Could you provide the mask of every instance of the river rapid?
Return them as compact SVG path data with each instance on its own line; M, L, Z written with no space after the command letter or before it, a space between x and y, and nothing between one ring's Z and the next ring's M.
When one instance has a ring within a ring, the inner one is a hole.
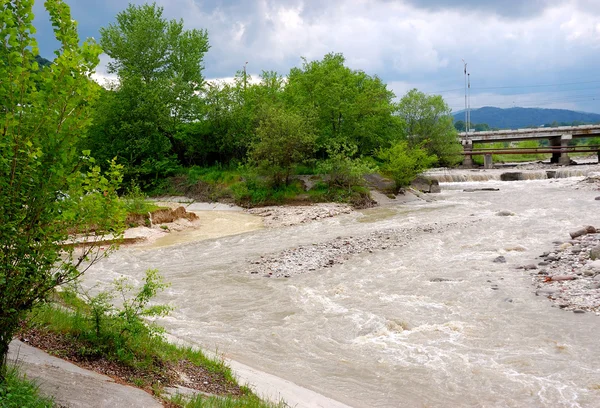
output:
M586 224L600 227L600 201L593 200L600 192L573 188L582 178L505 182L494 180L482 182L442 183L442 193L429 196L435 201L392 204L307 224L281 228L253 230L241 234L157 248L124 248L92 267L86 274L86 284L106 283L123 274L139 281L147 268L157 268L172 286L156 300L175 306L171 316L160 321L172 335L248 365L286 379L354 407L600 407L600 317L589 313L577 314L554 308L546 298L535 296L529 274L515 267L533 262L557 240L567 241L569 231ZM379 231L402 230L404 245L377 248L350 257L343 263L285 278L268 278L248 272L252 261L297 247L368 236ZM501 191L464 192L463 189L497 188ZM505 264L491 262L501 254L508 260ZM514 216L496 216L502 210L513 212Z

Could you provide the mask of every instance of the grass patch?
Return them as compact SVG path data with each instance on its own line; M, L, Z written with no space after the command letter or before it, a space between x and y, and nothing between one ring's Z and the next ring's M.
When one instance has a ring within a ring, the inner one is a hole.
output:
M198 395L192 398L186 398L178 395L170 400L173 403L178 406L186 408L283 408L287 406L283 403L275 403L265 402L254 396L245 396L236 398L228 397L209 397Z
M54 402L51 399L40 396L37 386L19 373L17 367L9 367L6 374L5 382L0 383L0 408L19 408L23 407L34 408L51 408L55 406Z
M209 358L198 350L169 343L161 335L162 331L156 324L143 322L142 317L164 315L160 308L169 309L165 306L147 304L144 300L152 298L156 290L166 286L159 280L147 277L146 284L133 298L118 288L128 288L127 283L121 280L115 281L113 292L103 292L93 297L85 293L81 295L69 290L56 294L54 302L40 305L30 313L19 334L21 338L27 338L29 344L84 367L146 390L175 406L190 407L277 407L262 401L246 387L238 385L229 367L221 360ZM182 386L213 395L209 398L201 394L191 400L176 396L172 402L164 392L166 386ZM123 306L115 308L110 301L115 295L123 300ZM155 276L148 272L148 276Z

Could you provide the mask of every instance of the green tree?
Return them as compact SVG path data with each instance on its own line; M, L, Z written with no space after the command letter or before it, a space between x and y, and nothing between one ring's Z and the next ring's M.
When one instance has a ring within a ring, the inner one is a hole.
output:
M437 155L439 165L450 166L458 164L462 159L461 154L462 148L457 138L457 133L454 126L450 108L439 95L427 95L413 88L399 102L397 114L404 120L404 132L411 146L423 146L432 155Z
M454 126L457 131L459 132L463 132L466 130L466 126L464 121L460 120L454 122Z
M166 174L176 166L177 158L185 161L185 150L180 140L174 136L182 123L191 123L200 117L200 99L197 94L202 90L204 79L202 75L204 54L208 51L208 33L204 30L184 30L183 21L167 20L163 17L163 9L155 4L134 5L130 4L127 9L117 15L115 23L100 29L102 48L113 59L108 65L108 72L117 74L119 81L108 98L103 98L102 105L98 112L89 145L98 157L119 157L120 162L127 166L130 176L150 181Z
M79 139L89 125L89 110L97 96L98 86L89 78L98 62L100 47L88 40L80 46L75 22L71 19L69 7L61 0L46 0L45 7L49 13L60 48L52 64L41 71L35 59L38 49L33 33L33 0L0 0L0 38L3 44L0 50L0 178L0 305L0 383L5 369L8 346L24 314L37 303L45 299L56 286L75 279L101 255L97 241L108 232L118 237L122 230L124 216L115 190L120 180L119 169L113 165L109 175L102 175L91 159L76 149ZM86 234L88 242L76 251L72 241L81 233Z
M305 59L301 68L293 68L288 75L288 82L285 88L285 98L287 107L298 111L306 117L314 117L319 147L324 154L331 143L349 143L357 146L357 155L370 155L382 146L387 146L402 135L401 122L398 117L392 115L395 109L393 101L394 95L378 77L372 77L361 71L356 71L346 67L343 54L328 54L320 61L309 61Z
M288 185L293 165L303 162L315 151L315 136L310 124L297 114L274 108L269 111L256 130L256 140L251 146L249 153L250 160L270 175L275 186Z

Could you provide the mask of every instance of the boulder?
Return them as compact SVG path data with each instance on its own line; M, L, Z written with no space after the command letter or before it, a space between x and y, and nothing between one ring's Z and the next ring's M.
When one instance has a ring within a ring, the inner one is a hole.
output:
M584 227L574 231L572 231L569 233L572 239L583 235L596 233L597 232L594 226L586 226Z
M519 181L524 179L523 177L523 173L521 172L507 172L501 174L500 179L503 181Z
M600 273L600 259L598 259L591 262L589 262L586 266L592 271L597 272L595 273Z
M419 191L426 193L438 193L442 191L439 186L439 182L436 180L434 180L421 176L416 177L411 183L411 187Z

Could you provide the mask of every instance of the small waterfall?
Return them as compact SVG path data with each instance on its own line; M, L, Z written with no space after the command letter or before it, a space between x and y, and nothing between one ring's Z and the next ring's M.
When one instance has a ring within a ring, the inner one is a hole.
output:
M428 171L424 175L429 178L437 181L441 183L456 182L482 182L492 180L504 180L508 181L525 180L535 180L559 178L584 177L600 174L600 166L584 166L586 168L568 167L553 169L501 169L481 170L477 169L471 170L458 170L436 169Z

